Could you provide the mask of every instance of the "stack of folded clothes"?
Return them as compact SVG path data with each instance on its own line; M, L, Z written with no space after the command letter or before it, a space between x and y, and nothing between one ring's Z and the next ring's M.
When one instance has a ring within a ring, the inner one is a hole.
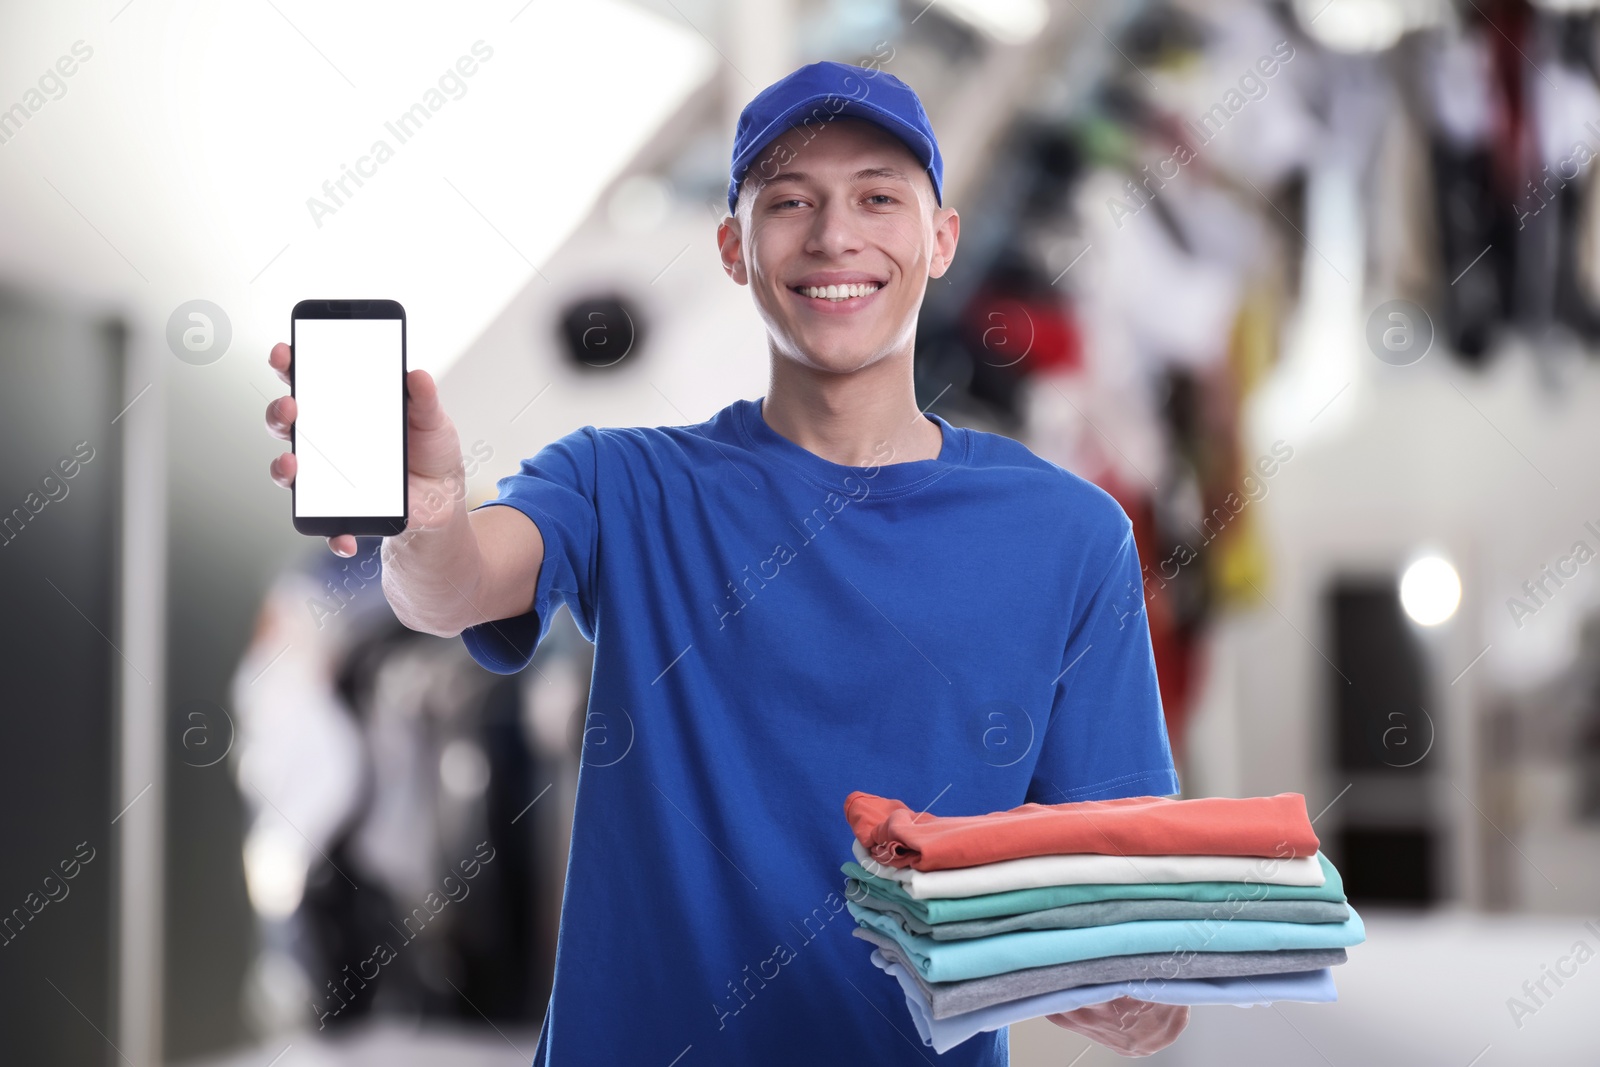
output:
M1301 794L1178 800L1153 796L1020 807L976 816L929 816L897 801L856 790L845 801L856 862L845 863L847 906L859 925L852 933L873 945L871 961L898 980L923 1041L940 1053L983 1031L1124 996L1157 1003L1250 1005L1281 1001L1326 1002L1337 999L1330 968L1346 961L1345 948L1365 940L1361 919L1346 902L1338 872L1321 852Z

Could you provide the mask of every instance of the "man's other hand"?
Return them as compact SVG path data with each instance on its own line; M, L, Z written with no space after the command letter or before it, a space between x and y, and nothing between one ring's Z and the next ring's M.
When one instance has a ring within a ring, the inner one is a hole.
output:
M1158 1004L1124 996L1107 1002L1046 1016L1052 1023L1082 1035L1124 1056L1147 1056L1172 1044L1187 1025L1189 1017L1189 1006Z

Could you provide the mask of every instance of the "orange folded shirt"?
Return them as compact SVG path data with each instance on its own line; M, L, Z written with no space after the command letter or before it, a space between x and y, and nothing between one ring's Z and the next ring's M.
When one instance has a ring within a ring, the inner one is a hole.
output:
M857 790L846 797L845 814L861 844L874 859L887 866L933 871L1036 856L1084 853L1116 855L1192 855L1294 857L1314 855L1320 846L1309 820L1303 794L1285 793L1265 797L1176 799L1148 796L1052 804L1027 803L1009 810L974 816L935 816L914 812L902 802Z

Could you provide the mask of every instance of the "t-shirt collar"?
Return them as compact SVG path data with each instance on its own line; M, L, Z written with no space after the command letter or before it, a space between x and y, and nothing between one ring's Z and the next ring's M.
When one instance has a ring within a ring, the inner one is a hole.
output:
M902 489L942 474L961 461L964 450L958 430L937 414L929 412L923 414L940 428L942 439L941 451L937 458L900 462L888 456L888 462L877 466L852 466L835 463L812 452L778 433L765 420L762 414L763 397L756 400L740 400L737 405L740 426L748 440L756 449L770 454L797 468L810 479L828 487L848 486L847 478L866 483L879 492L890 489Z

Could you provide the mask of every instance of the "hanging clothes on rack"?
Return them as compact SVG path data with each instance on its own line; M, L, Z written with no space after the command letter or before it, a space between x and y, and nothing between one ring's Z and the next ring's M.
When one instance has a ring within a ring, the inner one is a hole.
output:
M1540 293L1540 323L1563 326L1589 345L1600 339L1600 309L1583 278L1583 222L1593 209L1596 163L1600 158L1600 91L1595 54L1596 13L1566 13L1543 11L1538 16L1538 52L1549 59L1529 81L1534 107L1540 167L1536 201L1525 197L1521 208L1535 212L1532 217L1519 211L1519 226L1540 233L1539 278L1530 284Z
M1429 34L1423 69L1427 106L1441 277L1440 331L1457 359L1469 366L1481 366L1487 359L1491 342L1512 305L1512 223L1505 208L1508 181L1521 171L1500 155L1498 163L1494 147L1515 136L1506 105L1497 102L1498 67L1488 38L1495 32L1479 20L1459 25L1447 24Z

